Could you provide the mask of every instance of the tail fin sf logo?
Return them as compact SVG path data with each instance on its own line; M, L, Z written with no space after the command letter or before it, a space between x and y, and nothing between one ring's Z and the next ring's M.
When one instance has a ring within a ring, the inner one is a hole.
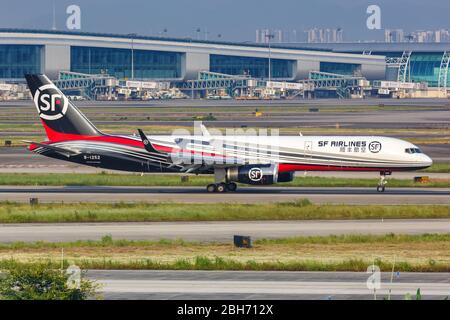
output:
M47 120L56 120L62 118L66 114L68 107L68 101L66 97L52 84L48 84L42 86L36 91L33 99L36 107L41 118Z

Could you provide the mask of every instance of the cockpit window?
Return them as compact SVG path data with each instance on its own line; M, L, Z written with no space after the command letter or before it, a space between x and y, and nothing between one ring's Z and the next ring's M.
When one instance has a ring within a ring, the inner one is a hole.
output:
M418 148L406 148L405 151L405 153L411 154L420 153L424 153Z

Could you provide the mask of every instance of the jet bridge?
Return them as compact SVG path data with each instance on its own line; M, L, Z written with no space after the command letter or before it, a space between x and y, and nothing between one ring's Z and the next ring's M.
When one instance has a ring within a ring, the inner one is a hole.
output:
M364 91L370 91L371 89L370 82L364 77L357 75L346 75L315 71L310 71L308 79L299 81L305 85L305 88L310 88L309 90L316 96L317 96L324 92L334 93L340 98L351 98L355 94L363 97Z
M60 71L58 79L54 81L55 85L63 92L77 92L89 100L95 100L100 95L111 95L113 92L117 84L117 80L113 77L106 74L87 74L65 71Z

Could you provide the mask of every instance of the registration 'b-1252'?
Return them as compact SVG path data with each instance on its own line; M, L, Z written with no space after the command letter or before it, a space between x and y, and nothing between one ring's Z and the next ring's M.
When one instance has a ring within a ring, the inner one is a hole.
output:
M36 108L46 132L48 140L41 142L29 142L31 151L50 157L95 167L134 172L174 172L200 174L214 174L215 182L207 186L207 192L236 191L237 183L256 185L264 185L293 181L295 171L351 171L358 172L371 171L380 173L380 180L376 190L385 191L385 177L395 171L410 171L428 168L433 161L416 146L406 141L394 138L375 136L294 136L222 135L212 134L201 124L199 134L146 135L142 130L138 129L139 135L127 136L105 134L98 130L62 92L44 75L25 75Z

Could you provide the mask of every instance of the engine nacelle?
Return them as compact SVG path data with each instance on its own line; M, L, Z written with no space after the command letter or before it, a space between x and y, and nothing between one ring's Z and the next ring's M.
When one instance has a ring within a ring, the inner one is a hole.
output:
M268 185L273 184L279 182L288 182L293 180L294 176L294 172L288 172L278 173L278 165L263 165L259 164L257 165L245 165L237 167L228 168L226 171L226 180L236 182L253 185Z

